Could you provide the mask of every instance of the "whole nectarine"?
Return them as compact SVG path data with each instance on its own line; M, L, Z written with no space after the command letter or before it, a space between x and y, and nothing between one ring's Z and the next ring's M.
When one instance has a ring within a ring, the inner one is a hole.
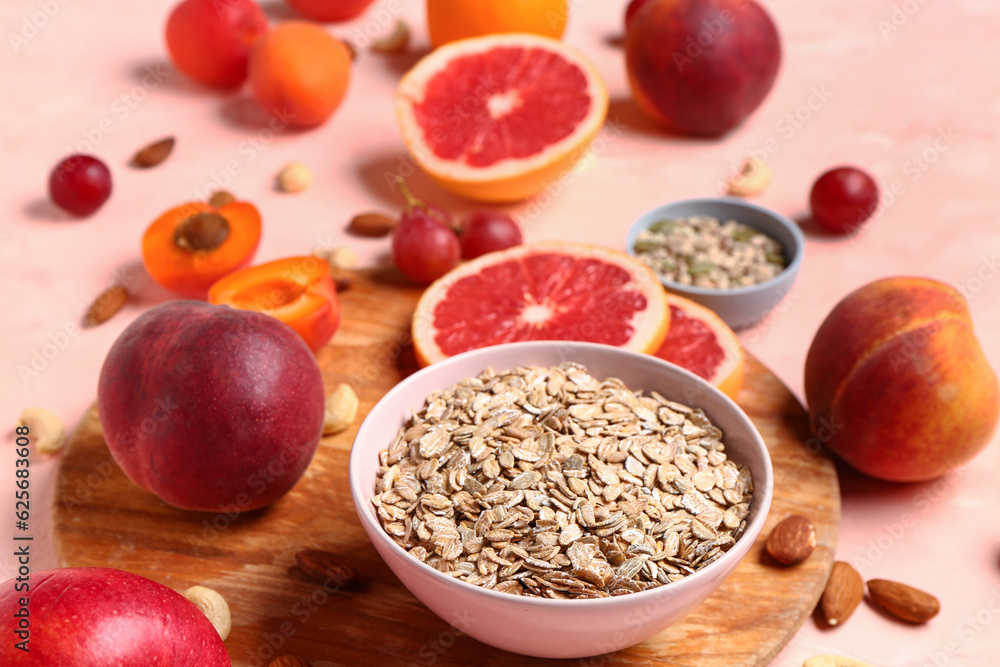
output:
M325 410L325 394L319 365L300 336L276 318L257 312L191 301L173 301L151 308L125 329L111 348L102 367L98 388L99 415L104 435L114 459L133 482L179 508L206 511L252 510L272 503L290 490L306 469L320 440Z
M813 429L818 437L855 469L877 478L896 481L918 481L936 478L969 460L987 445L1000 415L1000 392L996 374L989 364L976 337L965 299L957 290L941 282L921 277L896 277L875 281L853 292L836 305L818 329L807 355L805 367L805 391Z
M733 129L762 103L774 83L781 62L781 47L777 29L768 14L754 0L652 0L635 10L626 32L625 47L627 72L633 93L640 107L669 129L689 135L719 136Z

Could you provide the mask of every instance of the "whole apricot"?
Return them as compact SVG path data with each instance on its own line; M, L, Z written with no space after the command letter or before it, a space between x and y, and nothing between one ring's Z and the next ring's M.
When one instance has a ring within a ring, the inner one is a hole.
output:
M235 88L242 84L247 76L248 59L253 45L268 29L267 19L260 7L252 0L185 0L174 7L168 19L166 29L166 41L170 58L175 67L188 77L205 85L221 88Z
M317 126L329 118L341 103L346 93L350 75L351 57L343 43L329 34L319 25L303 21L289 21L278 26L256 45L251 54L249 68L249 80L253 95L260 107L280 121L294 127L305 128Z
M922 277L896 277L874 281L851 293L834 307L817 331L806 357L804 385L814 435L854 468L876 478L895 481L931 480L968 461L987 445L1000 415L1000 391L996 374L990 366L975 335L968 307L962 295L949 285Z

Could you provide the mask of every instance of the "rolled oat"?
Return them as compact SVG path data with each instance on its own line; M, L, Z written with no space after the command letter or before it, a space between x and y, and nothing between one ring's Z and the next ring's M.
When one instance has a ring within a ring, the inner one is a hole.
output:
M721 433L701 411L666 399L655 392L648 396L630 390L617 377L598 381L583 366L568 361L557 367L524 367L500 373L489 370L430 396L387 449L381 451L373 503L383 528L394 541L420 561L462 581L512 594L558 598L594 598L637 592L679 580L719 558L744 531L753 489L749 469L735 464L725 454Z

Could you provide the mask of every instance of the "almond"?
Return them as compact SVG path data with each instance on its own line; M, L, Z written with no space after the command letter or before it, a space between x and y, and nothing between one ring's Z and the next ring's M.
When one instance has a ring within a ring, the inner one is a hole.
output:
M326 551L314 549L307 549L296 554L295 559L300 568L309 576L319 582L331 585L336 589L354 591L363 589L368 583L368 577L366 573L361 567L339 555Z
M216 208L220 208L236 201L235 196L224 190L219 190L212 194L209 199L209 204Z
M128 302L129 294L125 288L119 285L115 285L102 292L89 307L84 317L84 327L96 326L105 322L115 315Z
M350 222L348 227L348 231L356 235L370 237L379 237L386 236L394 230L397 224L397 219L391 217L380 213L364 213L355 216Z
M156 166L163 162L171 153L175 144L175 137L168 137L148 145L139 151L133 156L132 161L133 166L140 168L148 168Z
M848 563L841 561L836 561L833 565L832 570L821 599L821 608L828 624L832 626L841 624L849 618L864 597L864 581L858 572Z
M771 532L766 542L765 548L772 557L779 562L786 565L795 565L809 557L816 547L816 531L814 525L807 517L800 515L791 515L779 523Z
M881 579L874 579L867 582L868 590L872 600L888 612L901 619L913 623L925 623L937 615L940 610L940 604L937 598L930 594L902 583Z
M344 39L340 39L340 40L347 52L349 57L352 62L356 60L358 55L358 51L354 44L349 41Z

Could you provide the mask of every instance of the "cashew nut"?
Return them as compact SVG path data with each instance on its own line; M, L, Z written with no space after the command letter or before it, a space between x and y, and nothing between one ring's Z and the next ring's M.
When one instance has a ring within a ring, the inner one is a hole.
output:
M760 193L768 187L772 179L772 172L767 163L754 159L747 159L742 165L738 174L729 182L728 194L736 196L747 196Z
M201 610L216 629L222 640L227 638L231 630L231 614L228 604L221 594L212 589L200 586L195 586L188 588L183 595Z
M27 437L34 443L34 447L37 452L48 455L57 453L65 444L66 436L64 427L59 417L47 408L33 407L24 410L20 417L20 425L28 427Z
M326 400L325 419L323 427L323 435L330 435L341 432L349 427L356 417L359 406L359 400L357 394L349 384L341 383Z

